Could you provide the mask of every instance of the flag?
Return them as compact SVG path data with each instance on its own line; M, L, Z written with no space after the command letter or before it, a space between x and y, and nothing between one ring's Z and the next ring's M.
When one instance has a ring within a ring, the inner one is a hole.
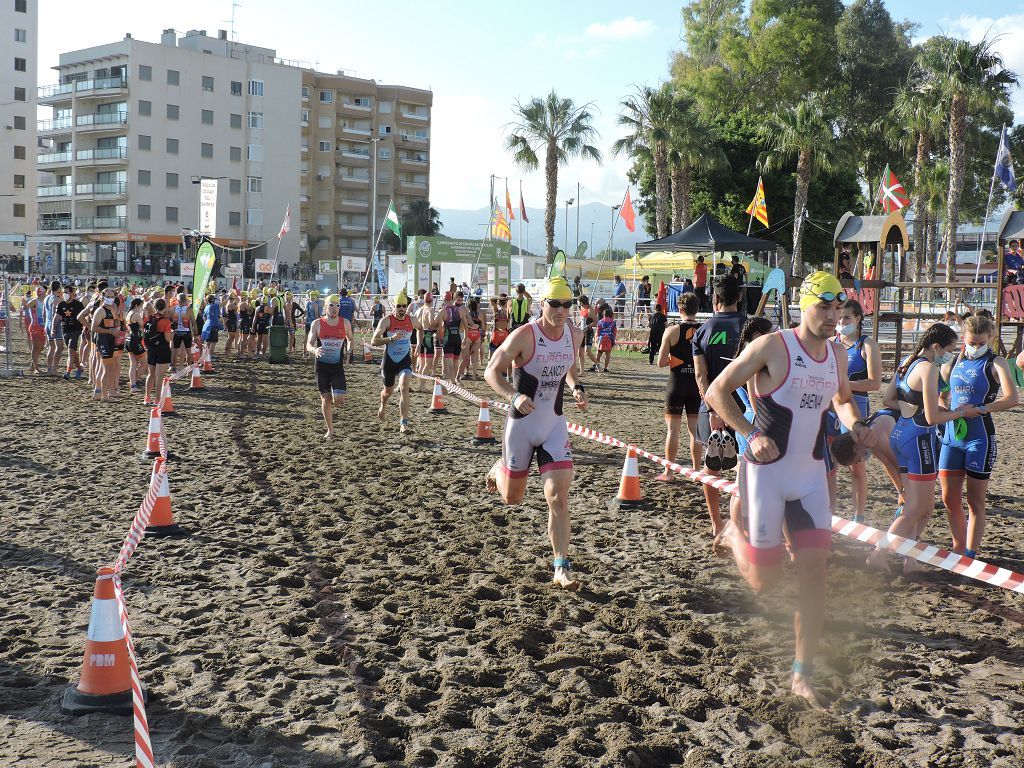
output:
M282 224L278 234L278 239L281 240L285 234L289 232L291 227L290 212L290 203L287 207L285 217Z
M216 254L212 242L204 236L197 250L193 274L192 297L193 312L197 318L200 314L200 306L206 295L208 283L216 260Z
M620 208L619 213L620 216L624 221L628 231L633 232L635 231L635 212L632 205L628 187L627 189L624 202Z
M387 228L400 238L402 237L401 224L396 211L392 199L389 203L389 207L385 216L383 224Z
M885 213L891 213L907 206L910 201L902 185L887 164L885 168L876 198Z
M521 186L520 182L520 200L519 205L522 222L529 223L523 198Z
M508 222L510 223L515 220L515 218L511 204L508 188L506 182L506 209Z
M766 205L766 200L761 176L759 178L754 197L746 210L746 214L756 219L765 227L769 227L769 222Z
M1017 186L1016 184L1014 171L1006 133L1006 129L1004 124L1002 131L996 159L994 175L1011 192L1015 191Z
M495 202L495 207L491 225L491 237L508 241L512 240L511 232L509 224L496 201Z

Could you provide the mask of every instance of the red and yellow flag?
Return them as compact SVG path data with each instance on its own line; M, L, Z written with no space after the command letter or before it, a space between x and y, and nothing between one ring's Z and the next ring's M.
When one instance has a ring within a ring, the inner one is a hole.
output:
M770 226L767 212L765 192L764 192L762 178L759 177L754 197L746 210L746 214L753 217L766 227Z
M509 192L506 184L506 208L507 218L508 222L514 221L515 219L511 203Z
M492 218L491 231L491 237L497 239L511 241L512 237L509 224L499 206L496 204Z

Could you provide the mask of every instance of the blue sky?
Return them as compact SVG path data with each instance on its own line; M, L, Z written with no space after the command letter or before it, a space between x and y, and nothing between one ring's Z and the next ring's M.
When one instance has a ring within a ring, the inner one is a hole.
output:
M511 104L554 90L579 102L594 102L602 152L620 135L615 123L619 102L636 83L655 85L666 76L670 55L680 44L679 2L660 0L629 4L616 0L510 0L506 2L394 0L387 3L310 0L244 0L236 12L237 39L276 49L280 57L306 60L324 72L343 69L381 81L430 88L434 91L431 197L435 207L476 208L487 203L489 174L508 177L515 198L520 179L528 205L542 207L544 190L542 173L518 170L503 149L504 126L512 119ZM230 27L231 0L177 0L172 5L115 1L98 10L96 5L40 0L40 85L52 82L59 52L119 40L126 31L143 40L157 41L162 28L215 30ZM1000 47L1008 65L1024 75L1024 2L929 0L888 0L889 11L898 19L907 18L920 24L917 38L944 32L976 39L990 30L1004 35ZM582 202L618 203L625 189L627 160L609 157L604 165L578 162L560 170L559 201L575 195L577 182L582 183ZM1024 98L1019 90L1015 102L1018 119L1024 119Z

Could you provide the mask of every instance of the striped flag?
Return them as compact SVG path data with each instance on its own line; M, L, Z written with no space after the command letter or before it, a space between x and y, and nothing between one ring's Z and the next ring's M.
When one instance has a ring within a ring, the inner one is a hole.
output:
M510 226L497 202L495 201L494 213L492 217L491 232L491 237L497 239L511 241L512 238Z
M285 217L278 234L278 239L281 240L285 234L289 232L291 227L290 210L290 204L288 204L286 211Z
M520 213L522 221L526 223L529 223L523 198L522 192L521 181L520 183L520 202L519 200Z
M766 199L763 187L762 177L759 177L754 197L745 211L747 215L752 217L757 220L766 227L770 225L766 205Z
M996 159L994 176L1011 192L1015 191L1017 186L1016 184L1015 175L1008 143L1005 124L1002 131Z
M510 197L506 181L506 208L507 218L509 222L514 221L515 218L511 204Z
M908 206L910 201L902 185L887 164L885 168L876 198L885 213L891 213Z

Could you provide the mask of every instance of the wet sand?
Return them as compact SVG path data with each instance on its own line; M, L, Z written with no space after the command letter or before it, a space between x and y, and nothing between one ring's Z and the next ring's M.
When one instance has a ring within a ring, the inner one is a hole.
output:
M1024 765L1024 604L1019 595L933 570L915 583L865 571L865 546L837 539L829 573L828 623L816 675L830 708L818 714L785 693L793 650L791 578L772 596L757 600L728 562L713 559L701 489L687 480L669 486L651 481L660 468L641 461L648 510L609 510L605 502L616 493L623 454L574 437L577 472L572 498L574 567L586 588L574 595L551 588L545 505L535 475L523 506L507 507L482 492L484 474L500 449L471 447L476 408L449 397L447 416L428 416L429 394L414 394L413 436L399 437L395 401L383 426L375 418L379 384L376 366L348 366L349 402L338 418L338 437L325 446L311 367L301 360L288 366L220 361L203 394L174 390L183 418L166 422L169 445L180 457L169 469L176 519L193 534L184 540L146 538L125 571L124 584L144 682L152 697L148 712L158 766L503 766L1016 766ZM136 397L101 406L86 399L86 384L34 378L0 382L0 506L4 521L0 560L7 605L0 623L0 766L126 766L133 751L130 718L101 715L71 718L58 711L64 688L79 675L95 567L113 560L146 487L151 464L141 459L148 416ZM607 376L585 375L593 407L575 420L661 453L663 375L635 357ZM982 558L1023 571L1024 507L1018 497L1024 419L1019 410L996 416L1001 453ZM894 495L875 464L869 521L884 528L891 519ZM945 514L939 509L924 538L948 546ZM497 434L504 420L492 409Z

